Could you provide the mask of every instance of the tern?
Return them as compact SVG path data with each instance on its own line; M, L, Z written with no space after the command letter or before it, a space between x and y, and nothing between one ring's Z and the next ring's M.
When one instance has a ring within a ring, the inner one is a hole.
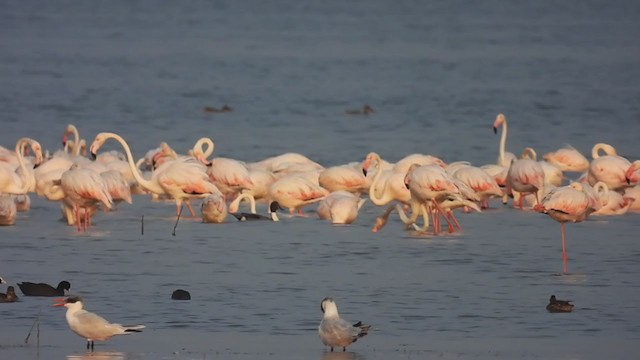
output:
M321 309L324 314L318 329L320 337L324 345L329 346L333 352L334 347L342 347L344 352L347 346L357 341L357 339L368 334L371 325L366 325L359 321L353 325L341 318L338 313L337 306L332 298L326 296L321 303Z
M87 339L87 349L94 350L94 341L104 341L116 335L122 335L129 334L133 332L141 332L145 325L133 325L131 326L114 323L110 323L99 315L87 311L83 309L83 303L81 297L75 297L62 298L56 299L54 306L62 307L63 306L67 308L66 319L71 330L78 335Z

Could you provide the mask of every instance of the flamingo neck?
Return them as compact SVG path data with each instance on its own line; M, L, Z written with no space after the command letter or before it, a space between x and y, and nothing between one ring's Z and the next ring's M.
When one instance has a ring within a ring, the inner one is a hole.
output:
M25 194L27 193L29 188L29 184L24 177L28 176L28 170L25 164L23 154L23 148L25 144L30 144L29 138L20 138L16 144L15 150L21 172L22 175L18 175L21 180L21 183L17 183L13 189L13 191L8 191L8 192L16 195Z
M382 195L379 197L376 196L376 189L380 181L381 176L383 171L381 167L381 162L379 158L375 160L374 167L376 168L376 172L370 186L369 191L369 196L373 204L378 205L378 206L385 205L390 201L394 199L388 195L386 190L386 183L382 190Z
M132 152L131 154L130 148L126 142L122 137L117 134L113 133L103 133L107 136L105 137L114 139L120 143L123 147L125 151L127 157L127 161L131 170L132 174L136 180L141 186L150 191L157 194L161 194L165 193L163 189L154 181L145 180L134 162Z
M502 123L502 129L500 141L499 146L499 160L500 164L498 165L504 166L505 158L505 152L507 135L508 131L507 127L507 123L506 118Z
M597 143L592 149L592 159L596 159L600 157L599 151L602 150L605 152L605 155L609 155L613 156L618 154L617 153L614 147L608 144L602 143Z

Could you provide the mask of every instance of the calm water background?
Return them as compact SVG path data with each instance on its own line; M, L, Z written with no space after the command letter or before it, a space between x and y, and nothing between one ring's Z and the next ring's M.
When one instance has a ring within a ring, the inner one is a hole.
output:
M252 161L289 151L300 152L327 166L361 160L371 150L392 161L414 152L436 154L446 161L467 160L479 165L496 161L498 138L489 129L498 111L506 114L509 124L508 149L514 152L531 145L541 154L568 143L587 154L596 142L608 142L630 159L639 159L640 109L640 4L634 1L438 2L333 1L151 2L20 1L0 3L0 144L12 148L19 137L30 135L51 151L57 149L66 123L75 123L88 142L101 130L123 134L137 157L164 141L184 152L202 135L213 137L217 155ZM33 197L33 210L19 215L17 226L0 228L0 272L9 282L70 280L75 293L86 297L87 307L114 321L147 324L147 331L98 346L105 358L319 358L326 359L453 358L627 358L640 351L640 255L638 214L596 219L568 227L570 275L561 276L559 225L545 216L503 207L461 217L464 234L434 238L403 232L395 219L378 235L369 229L380 210L367 203L353 226L334 227L316 219L309 208L308 218L284 218L281 223L228 223L217 227L185 219L172 237L173 206L139 197L116 213L97 215L95 228L82 236L59 221L58 205ZM0 357L9 359L60 358L83 355L84 341L68 330L62 310L49 307L49 299L23 297L19 303L0 305ZM344 318L374 323L374 331L345 354L325 354L316 333L321 298L332 295ZM576 301L574 314L550 315L543 309L551 293ZM368 103L378 111L369 117L347 117L343 111ZM22 341L40 311L40 348L35 346L35 329L28 346ZM192 291L192 302L171 302L170 293L179 286ZM202 108L229 103L236 111L223 115L203 113ZM140 216L145 215L145 235L140 234Z

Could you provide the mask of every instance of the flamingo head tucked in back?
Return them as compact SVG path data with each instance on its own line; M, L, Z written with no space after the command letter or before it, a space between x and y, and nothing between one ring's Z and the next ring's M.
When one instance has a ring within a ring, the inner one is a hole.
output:
M365 159L362 166L363 174L366 176L369 171L369 169L372 165L376 166L378 165L380 161L380 156L376 153L374 152L370 152L365 158Z

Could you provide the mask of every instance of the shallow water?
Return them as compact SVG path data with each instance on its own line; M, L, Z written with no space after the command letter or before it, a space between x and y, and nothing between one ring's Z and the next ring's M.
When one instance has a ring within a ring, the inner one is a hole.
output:
M114 131L126 137L137 157L164 141L184 152L203 134L214 138L217 155L252 161L284 152L298 151L327 166L361 160L371 150L392 161L414 152L435 154L447 161L467 160L479 165L496 161L498 138L489 129L497 113L504 112L509 122L508 149L514 152L531 145L541 154L568 143L587 154L595 142L609 142L630 159L640 158L639 62L640 6L634 2L539 2L515 5L500 2L388 3L382 1L302 3L286 1L273 5L260 2L194 2L156 6L147 1L100 4L72 1L51 3L11 2L1 6L0 99L2 125L0 144L10 148L20 136L30 136L55 151L65 125L74 122L89 142L98 131ZM1 274L8 282L70 280L73 293L84 296L88 308L115 322L147 324L145 332L96 345L104 358L239 358L387 359L392 358L624 358L640 350L638 214L568 224L569 275L561 275L559 225L545 215L515 211L498 203L484 213L460 214L463 234L436 237L404 232L395 218L377 235L369 230L380 210L367 203L352 226L332 226L317 219L310 208L305 217L284 218L280 223L228 223L214 226L183 218L172 237L174 206L136 195L133 205L96 217L94 229L83 235L59 221L58 205L33 197L32 211L20 214L16 226L0 228ZM69 331L61 309L51 308L49 299L22 297L19 303L1 305L0 358L82 358L85 342ZM334 296L343 317L373 323L373 331L343 354L325 354L315 330L320 319L319 301L325 296ZM551 293L576 302L573 314L548 314L544 308ZM343 111L370 103L377 113L366 117L348 117ZM169 296L175 288L189 289L193 301L173 302ZM201 108L229 103L235 110L229 114L207 114ZM35 328L27 346L23 341L39 312L40 347L36 346Z

